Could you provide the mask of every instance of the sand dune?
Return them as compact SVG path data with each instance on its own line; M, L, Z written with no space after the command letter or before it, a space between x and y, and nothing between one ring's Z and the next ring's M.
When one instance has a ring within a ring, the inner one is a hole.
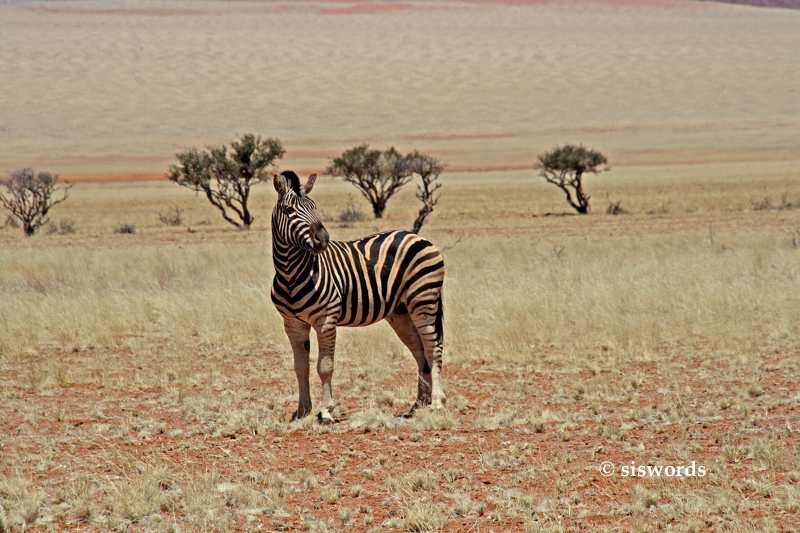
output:
M771 7L793 9L800 9L800 1L796 0L713 0L719 2L744 5L748 5L760 7Z
M620 0L588 2L507 1L385 2L139 2L14 2L0 5L0 78L8 80L0 97L0 171L32 165L74 176L162 176L175 151L189 146L220 143L248 130L282 138L288 149L285 165L320 170L330 156L359 141L431 151L461 170L529 168L537 153L559 142L585 142L617 155L615 166L644 163L665 169L701 161L786 161L800 133L800 78L794 51L800 48L800 14L778 10L755 10L709 2ZM702 172L717 173L706 165Z

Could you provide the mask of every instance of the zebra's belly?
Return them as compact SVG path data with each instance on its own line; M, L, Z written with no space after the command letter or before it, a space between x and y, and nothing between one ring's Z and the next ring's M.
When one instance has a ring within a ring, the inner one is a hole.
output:
M365 302L362 300L351 298L346 293L340 305L336 323L338 326L347 327L362 327L377 323L384 319L394 311L395 302L388 302L380 298L376 298L373 293L372 299Z
M300 320L313 326L322 324L326 322L335 322L337 326L348 327L362 327L377 323L386 318L392 311L386 302L370 302L367 307L359 307L355 313L351 306L348 310L348 305L338 298L325 302L318 301L311 303L274 302L276 308L283 318Z

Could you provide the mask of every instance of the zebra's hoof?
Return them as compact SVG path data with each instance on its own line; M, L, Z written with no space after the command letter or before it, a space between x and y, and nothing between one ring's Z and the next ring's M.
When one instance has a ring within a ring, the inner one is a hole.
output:
M317 415L317 419L319 423L324 424L334 424L335 420L328 410L320 411Z
M310 414L310 409L298 409L293 413L291 418L291 422L295 422L300 420L304 418Z

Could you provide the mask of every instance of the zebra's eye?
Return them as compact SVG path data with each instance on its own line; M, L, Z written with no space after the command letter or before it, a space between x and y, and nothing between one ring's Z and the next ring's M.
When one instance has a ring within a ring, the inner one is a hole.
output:
M284 208L283 209L285 214L290 215L288 214L292 214L296 211L295 210L293 207L289 206L284 206Z

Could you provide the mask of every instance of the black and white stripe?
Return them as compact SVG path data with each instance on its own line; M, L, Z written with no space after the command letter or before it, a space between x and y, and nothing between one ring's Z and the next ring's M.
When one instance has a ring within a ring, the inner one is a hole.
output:
M337 326L366 326L386 319L417 360L419 374L416 406L432 404L441 408L445 400L442 381L443 325L442 291L445 271L442 255L434 245L415 234L405 231L388 231L353 241L330 241L314 202L308 195L312 190L316 176L312 175L302 187L296 174L287 170L273 180L279 198L272 214L272 243L275 274L272 290L272 301L283 318L286 332L292 346L299 389L299 405L294 418L302 417L311 411L309 384L309 334L312 327L316 330L319 346L318 370L323 390L321 420L332 421L330 410L334 403L331 386Z

